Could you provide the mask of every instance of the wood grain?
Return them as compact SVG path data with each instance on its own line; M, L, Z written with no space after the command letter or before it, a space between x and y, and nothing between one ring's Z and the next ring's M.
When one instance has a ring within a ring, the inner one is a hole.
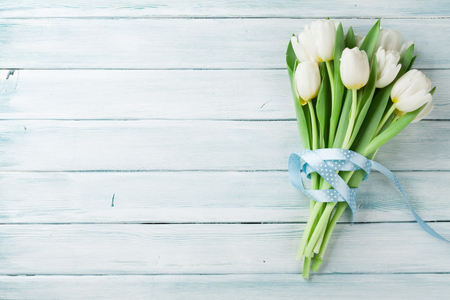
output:
M30 68L46 69L83 68L116 68L159 69L212 68L225 69L248 68L258 69L271 68L285 68L285 51L292 33L298 33L311 19L145 19L2 19L0 23L2 34L0 38L0 66L5 69ZM413 40L416 44L416 68L450 68L450 59L446 51L449 41L440 37L450 35L450 19L390 19L381 21L384 28L392 28L402 32L404 41ZM371 19L341 19L345 28L352 26L356 33L365 35L375 22Z
M177 119L258 120L295 119L294 107L287 72L283 70L69 70L16 70L12 76L9 70L0 70L0 119ZM450 81L450 70L427 70L423 71L437 87L434 99L435 109L426 119L449 119L450 113L447 97L450 92L450 86L445 83Z
M220 121L47 121L24 120L20 121L2 121L0 171L22 171L133 170L286 170L288 157L291 153L301 149L297 128L296 121L242 122ZM450 159L447 154L450 143L449 135L450 122L419 122L408 127L380 150L376 160L392 170L450 170Z
M301 270L301 262L294 260L304 225L300 224L276 224L254 225L249 224L133 225L102 224L98 225L35 225L1 225L0 231L2 267L0 273L10 275L38 274L70 275L83 274L87 275L104 274L124 275L155 274L215 274L288 273L299 274ZM376 224L338 224L331 239L320 273L385 273L450 272L450 264L448 244L429 235L415 223L380 223ZM450 223L433 223L432 227L444 234L450 230Z
M412 3L404 0L394 1L381 0L376 2L364 1L356 2L347 0L331 1L265 1L261 3L250 1L234 1L226 0L209 2L197 1L191 1L187 2L178 0L165 1L161 4L153 3L142 0L135 0L131 1L121 0L110 1L106 0L95 1L83 0L62 1L52 0L23 0L19 2L11 0L4 0L0 12L0 17L6 18L17 17L178 17L296 17L320 18L333 17L370 17L374 18L385 17L400 17L404 18L449 16L450 12L446 1L418 2Z
M344 275L338 274L314 274L309 281L302 280L301 275L287 274L260 274L256 275L172 275L140 276L0 276L0 284L2 291L2 296L9 300L46 299L109 299L144 299L148 298L181 300L190 299L292 299L301 296L308 299L361 299L361 295L366 299L444 299L450 291L448 283L450 275L418 274L411 275L387 274Z
M139 173L134 172L92 173L0 173L0 223L146 223L257 222L306 222L309 215L309 200L290 184L287 172L161 172ZM447 220L450 213L447 184L450 180L450 172L398 172L397 175L407 194L413 208L423 219L428 221ZM354 222L415 221L401 195L390 182L379 173L373 172L368 181L363 183L358 192L357 202L359 206ZM351 221L351 214L348 210L341 219L342 223Z

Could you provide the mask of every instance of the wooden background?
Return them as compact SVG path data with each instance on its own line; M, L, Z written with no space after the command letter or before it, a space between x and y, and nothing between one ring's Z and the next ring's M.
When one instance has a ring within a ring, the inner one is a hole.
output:
M291 152L301 149L284 58L289 37L314 18L339 18L346 30L351 24L357 33L364 35L379 17L384 28L400 30L405 41L414 40L418 57L416 64L437 86L434 111L424 121L412 125L380 150L377 161L396 172L418 214L445 237L450 238L450 202L448 198L450 175L450 108L448 101L450 74L450 6L448 1L209 1L167 1L161 5L142 0L27 0L21 1L3 0L0 6L0 282L0 299L315 299L446 298L450 291L450 245L428 235L417 225L399 193L387 179L374 172L358 193L359 209L354 225L350 227L348 211L336 228L320 272L307 281L301 279L301 263L294 259L308 213L309 201L288 182L287 159Z

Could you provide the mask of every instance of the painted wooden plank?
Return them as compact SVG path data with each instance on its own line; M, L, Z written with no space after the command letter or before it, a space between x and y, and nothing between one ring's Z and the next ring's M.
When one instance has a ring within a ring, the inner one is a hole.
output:
M16 70L12 76L9 70L0 70L0 119L236 119L295 119L292 97L286 70L117 70ZM426 70L425 73L437 87L434 97L435 109L427 118L432 119L450 119L450 112L447 97L450 92L450 70Z
M119 170L286 170L288 158L291 153L301 149L296 121L243 122L223 121L51 121L22 120L20 121L2 121L0 171L25 171ZM412 124L379 151L377 161L394 170L450 170L450 161L446 151L450 146L449 132L450 122L428 122Z
M5 69L18 68L134 68L142 69L151 68L163 69L206 68L232 69L237 68L285 68L285 54L287 43L292 33L297 33L311 20L305 19L152 19L3 19L0 23L2 34L0 38L0 66ZM382 21L383 28L393 28L402 32L405 41L415 40L418 57L416 66L422 68L449 68L450 60L445 50L449 47L450 40L440 38L450 34L450 19L391 19ZM374 23L373 19L342 19L344 27L352 25L356 33L364 35Z
M441 0L428 3L420 1L412 3L404 0L394 1L381 0L375 3L370 1L356 2L347 0L331 1L266 1L262 3L250 1L216 1L212 2L192 1L187 2L178 0L166 1L162 4L152 3L142 0L135 0L131 1L119 0L110 1L104 0L96 1L82 0L70 1L42 0L36 1L30 0L22 1L4 0L0 12L0 17L8 18L15 17L135 17L275 17L306 17L310 18L343 17L385 17L442 17L450 15L446 0Z
M301 270L301 262L294 260L304 224L276 224L254 225L249 224L181 225L121 225L115 224L85 225L4 225L0 226L2 268L0 274L11 275L33 274L38 275L79 275L112 274L116 275L163 274L210 274L289 273L298 274ZM430 236L415 223L373 223L371 224L338 224L332 237L320 273L383 273L450 272L450 256L447 243ZM433 228L449 237L450 223L433 223Z
M393 274L337 275L319 274L312 276L309 281L302 280L301 275L287 274L259 274L257 275L168 275L146 276L15 276L0 276L0 285L2 292L2 296L9 300L43 299L47 300L56 299L94 299L145 299L150 297L156 299L245 299L292 299L300 297L304 299L322 299L326 298L335 299L387 299L445 299L450 291L448 283L450 279L450 274Z
M286 172L161 172L139 173L134 172L94 173L0 173L0 223L149 223L224 222L306 222L309 215L309 200L291 185ZM447 184L450 180L450 172L399 172L397 175L403 186L415 211L426 221L448 220L450 215L450 207ZM360 205L354 221L365 222L415 221L401 195L380 173L373 172L367 182L363 183L359 190L357 200ZM351 222L351 215L348 210L340 220L344 222Z

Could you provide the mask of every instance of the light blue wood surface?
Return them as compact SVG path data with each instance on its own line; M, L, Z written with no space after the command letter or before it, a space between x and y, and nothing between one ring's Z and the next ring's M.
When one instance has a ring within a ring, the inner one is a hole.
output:
M435 110L422 122L412 125L380 150L377 161L396 172L417 212L446 238L450 238L450 204L448 200L450 173L450 107L448 103L450 72L449 52L450 8L448 1L214 1L169 1L152 5L142 0L1 1L0 8L0 299L399 299L446 299L450 292L450 246L428 235L417 225L397 190L377 172L361 186L358 198L359 210L353 226L349 226L350 214L345 213L332 238L320 272L307 281L301 280L301 263L294 259L308 213L309 200L291 186L286 172L288 154L301 148L283 55L290 36L315 18L337 17L347 29L351 24L357 33L364 34L379 17L384 28L401 30L404 41L416 41L417 64L438 87L434 98Z

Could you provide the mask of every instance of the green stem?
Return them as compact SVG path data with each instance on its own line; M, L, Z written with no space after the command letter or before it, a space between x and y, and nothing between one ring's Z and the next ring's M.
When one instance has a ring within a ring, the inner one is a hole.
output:
M330 61L326 61L326 65L329 78L330 82L331 89L332 101L331 100L332 106L332 113L334 109L334 76L331 68L331 64Z
M327 61L326 64L328 75L330 81L331 91L331 114L333 117L333 112L335 108L335 103L334 84L334 76L331 68L331 64L330 61ZM329 142L328 144L330 148L333 145L334 141L336 128L333 125L331 121L330 123Z
M323 261L324 254L327 248L332 233L335 227L337 222L347 207L348 206L347 202L340 202L338 205L337 209L326 230L322 244L319 252L313 263L312 269L316 272L318 271Z
M304 253L306 257L311 257L311 256L321 234L321 231L326 229L332 212L337 203L335 202L328 202L324 212L321 217L312 236L311 237L307 247L305 248ZM354 172L346 172L341 175L342 179L347 183L348 183ZM326 241L326 232L320 249L325 248L325 250L329 241L329 237ZM321 260L324 257L322 256ZM326 243L326 245L323 244ZM330 235L331 237L331 232Z
M325 235L319 252L313 263L312 269L316 272L318 271L323 261L323 258L333 231L339 219L349 204L346 202L340 202L334 215L327 227ZM348 183L354 173L354 171L347 173L345 181ZM378 151L378 148L372 157L372 161L373 160Z
M307 257L311 257L312 256L314 247L315 247L318 240L319 239L323 229L325 228L328 222L330 216L336 204L336 202L328 202L322 215L304 251L304 255Z
M314 107L312 101L309 101L307 102L310 113L311 122L312 130L312 150L314 150L318 148L318 135L316 121L315 112Z
M310 215L304 231L302 237L297 255L297 260L303 260L303 255L304 249L308 241L310 234L313 230L315 226L315 221L317 216L323 205L322 203L316 203L312 200L310 200ZM310 113L311 122L312 130L312 150L317 149L318 145L318 137L316 120L314 107L312 101L308 101L308 106ZM311 174L311 189L318 189L319 178L320 178L316 172ZM307 263L305 260L305 264Z
M306 257L305 260L303 267L303 269L302 278L307 279L308 279L309 275L310 266L311 260L311 258Z
M401 116L396 115L392 120L389 126L390 126L397 121L400 117Z
M320 250L324 237L326 230L327 227L324 227L322 230L318 240L316 243L316 244L313 250L314 253L318 254Z
M314 150L318 149L318 137L317 124L316 120L315 111L312 101L308 101L308 106L310 113L311 122L312 130L312 150ZM311 189L315 190L319 189L319 175L315 172L311 174ZM310 208L314 206L315 201L311 200L310 203Z
M302 260L303 258L304 249L305 249L312 227L313 224L320 209L323 205L323 202L319 202L314 205L313 209L310 213L310 215L305 228L304 231L300 244L297 254L297 260Z
M388 111L384 116L377 128L373 136L374 137L378 136L377 135L380 131L384 125L390 117L395 110L395 106L393 104L390 109ZM395 117L393 120L394 121ZM392 122L391 123L392 125Z
M351 145L349 145L349 144L353 129L356 118L357 112L357 89L352 89L352 103L350 119L349 123L345 137L343 144L343 148L345 149L349 149Z

